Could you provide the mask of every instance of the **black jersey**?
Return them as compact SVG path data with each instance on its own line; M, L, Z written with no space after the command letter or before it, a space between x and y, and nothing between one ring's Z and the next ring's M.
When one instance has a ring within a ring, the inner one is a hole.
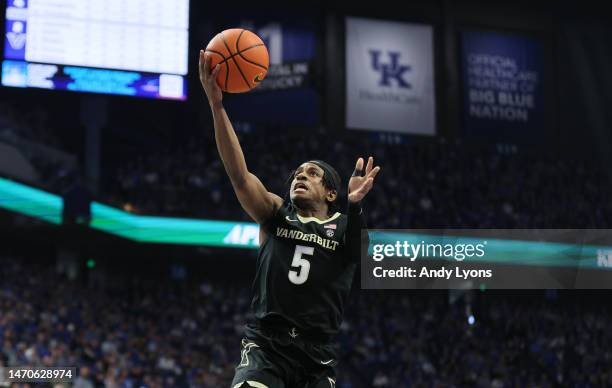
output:
M295 207L290 203L285 203L262 227L267 236L260 249L257 261L257 271L253 286L252 309L259 324L280 325L297 328L296 330L332 338L338 331L342 318L344 305L350 290L358 260L347 247L346 238L347 224L348 220L346 215L338 213L323 221L311 217L305 218L298 215Z

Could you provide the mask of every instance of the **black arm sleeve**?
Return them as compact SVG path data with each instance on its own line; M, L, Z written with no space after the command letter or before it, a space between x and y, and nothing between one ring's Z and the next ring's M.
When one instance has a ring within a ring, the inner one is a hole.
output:
M369 241L366 234L365 242L362 239L362 230L367 231L367 226L361 203L353 204L349 202L347 214L346 247L347 246L348 257L349 261L353 261L360 262L361 258L361 252L368 249Z

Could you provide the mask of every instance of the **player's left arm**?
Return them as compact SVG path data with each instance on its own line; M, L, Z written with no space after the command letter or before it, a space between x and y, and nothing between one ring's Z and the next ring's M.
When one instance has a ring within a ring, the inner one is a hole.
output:
M361 248L361 231L368 228L363 213L362 202L365 197L373 187L374 179L381 169L379 166L374 167L374 158L369 156L364 175L363 167L364 163L363 158L358 158L354 171L349 181L348 190L348 202L346 240L347 250L351 260L359 260ZM367 250L367 240L364 244Z

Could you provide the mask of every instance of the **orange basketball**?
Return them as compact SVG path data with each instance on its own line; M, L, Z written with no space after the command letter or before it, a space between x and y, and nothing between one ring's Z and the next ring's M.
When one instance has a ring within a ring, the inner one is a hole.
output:
M211 56L211 70L218 64L222 64L216 81L223 91L233 93L239 93L246 92L256 87L266 76L269 64L269 56L268 51L264 43L257 35L250 31L242 29L227 29L216 35L208 44L205 51Z

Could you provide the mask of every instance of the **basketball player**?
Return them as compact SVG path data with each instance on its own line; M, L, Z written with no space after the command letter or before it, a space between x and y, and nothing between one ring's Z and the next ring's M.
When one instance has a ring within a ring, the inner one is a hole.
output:
M373 167L373 157L369 158L364 172L364 160L359 157L348 185L348 210L346 215L336 212L341 180L335 169L324 161L312 160L299 165L290 178L289 196L286 200L268 191L257 177L248 170L239 142L222 103L222 92L216 82L219 66L211 69L209 56L200 50L199 68L200 78L213 114L217 148L238 199L244 209L260 226L260 248L256 265L257 270L252 289L253 297L251 306L256 320L246 325L246 334L242 341L241 359L231 384L231 388L335 388L334 368L338 363L333 337L337 334L342 318L344 304L348 296L359 258L361 229L364 225L360 202L371 189L380 167Z

